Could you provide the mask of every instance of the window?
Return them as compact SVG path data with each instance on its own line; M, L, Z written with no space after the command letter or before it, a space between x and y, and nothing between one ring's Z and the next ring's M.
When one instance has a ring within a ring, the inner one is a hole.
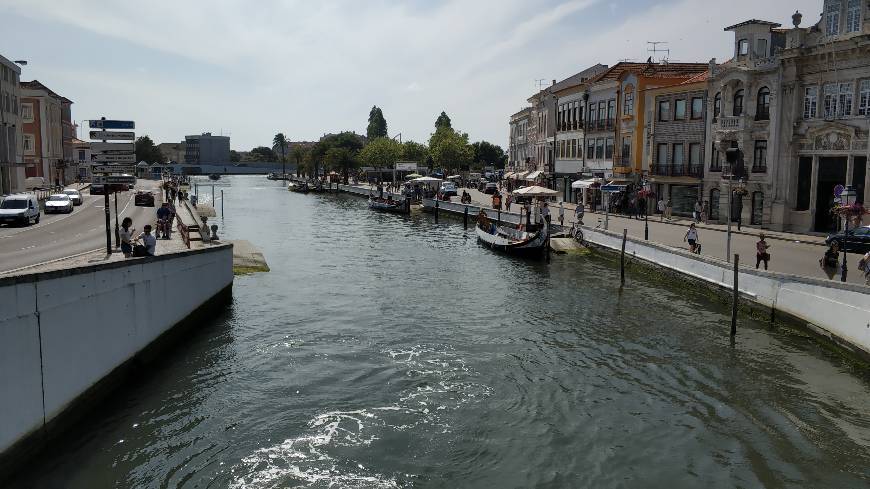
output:
M586 158L589 159L594 159L595 145L595 140L590 138L587 142L587 153Z
M33 122L33 104L29 103L21 103L21 114L22 122Z
M710 171L721 171L721 156L716 144L717 143L713 142L711 150L711 158Z
M853 93L853 87L851 83L841 83L838 90L837 117L851 116Z
M859 88L859 99L858 114L868 116L866 115L870 115L870 80L861 80Z
M738 41L738 55L740 56L744 56L748 54L749 50L749 44L748 40L744 39L742 39Z
M12 98L12 112L17 115L19 112L19 108L18 100L17 96L13 95Z
M835 117L837 110L837 95L838 90L836 84L828 84L823 87L824 99L824 118L828 119L832 119Z
M634 106L633 108L634 100L634 92L632 87L626 87L623 103L623 116L633 116L634 112Z
M606 115L606 103L605 101L601 101L598 105L598 119L599 121L603 121L605 119Z
M630 161L631 155L631 137L622 137L622 143L621 156L624 164Z
M590 127L594 128L596 124L597 120L597 116L596 107L594 103L589 105L589 108L588 113L589 111L588 119Z
M703 115L703 98L699 97L693 97L691 104L691 119L701 119Z
M689 143L689 165L696 166L701 164L701 152L700 154L701 147L700 143Z
M657 151L657 163L659 166L663 166L667 163L668 159L668 144L658 144Z
M709 218L712 220L719 220L720 190L715 188L710 190L709 213Z
M660 101L658 109L658 121L666 121L670 120L670 101Z
M770 91L767 87L763 87L759 90L757 98L756 120L769 120L770 116Z
M764 58L768 56L768 52L767 49L768 43L767 39L758 39L756 42L756 50L755 55L759 58Z
M674 112L674 120L680 120L685 119L686 115L686 99L680 99L675 101Z
M857 32L861 30L861 0L848 0L846 15L846 33Z
M606 140L605 153L605 158L607 159L611 159L613 158L614 146L614 139L612 138L607 138Z
M761 225L763 217L763 192L757 191L752 193L751 204L751 214L750 225Z
M804 119L811 119L816 117L817 113L817 109L818 87L808 87L805 89L804 110Z
M766 172L767 154L767 140L756 140L754 144L754 154L752 171L761 173Z
M33 154L35 150L35 142L33 134L23 134L23 140L24 150L25 154Z
M835 36L839 34L839 26L840 20L839 20L841 5L839 1L829 1L826 8L825 16L826 34L830 36Z
M673 145L672 163L674 167L681 167L684 163L684 145L681 143L677 143Z
M714 122L718 118L721 113L721 92L717 93L716 93L714 100L713 113Z
M579 145L579 141L578 139L574 139L572 140L571 153L571 157L574 158L579 158L579 154L578 149Z
M596 143L595 158L598 159L603 159L604 157L604 139L598 138L600 139L596 139Z
M743 112L744 90L741 89L736 91L734 95L733 112L733 116L742 116Z
M613 121L615 118L616 104L616 100L614 99L609 101L608 100L607 113L607 117L609 121Z
M78 160L81 161L85 161L85 151L83 150L78 150Z

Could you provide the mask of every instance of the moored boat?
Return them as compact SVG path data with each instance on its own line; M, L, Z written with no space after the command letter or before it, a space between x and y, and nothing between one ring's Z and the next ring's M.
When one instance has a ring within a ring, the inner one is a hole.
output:
M510 254L530 256L543 256L549 244L549 225L544 221L531 232L520 226L515 228L507 225L499 226L487 217L478 217L478 222L476 226L476 231L479 241L492 249Z
M307 183L303 182L296 182L298 183L288 185L288 190L295 192L304 193L308 193L310 189Z
M370 197L368 203L370 209L388 212L401 213L406 213L407 211L406 203L400 200L384 199L374 197Z
M208 177L209 179L215 181L220 179L221 178L219 174L215 173L212 173L208 175Z

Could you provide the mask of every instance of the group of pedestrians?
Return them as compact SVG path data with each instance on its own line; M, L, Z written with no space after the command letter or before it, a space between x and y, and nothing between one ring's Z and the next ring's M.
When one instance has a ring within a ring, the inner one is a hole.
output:
M120 232L121 250L126 258L134 257L155 256L157 237L151 233L152 229L151 225L144 225L143 232L134 238L135 230L132 225L134 223L130 217L125 217L122 222Z

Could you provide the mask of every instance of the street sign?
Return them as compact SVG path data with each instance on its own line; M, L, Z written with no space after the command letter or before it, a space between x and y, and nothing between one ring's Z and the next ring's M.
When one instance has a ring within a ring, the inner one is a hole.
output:
M91 142L90 147L92 154L100 153L107 154L133 154L135 147L134 143L113 143Z
M113 162L120 163L135 163L135 155L129 154L98 154L92 156L94 162L109 163Z
M839 184L834 187L834 196L838 197L842 196L841 195L845 189L844 185Z
M114 132L106 131L90 131L90 138L96 140L131 140L131 141L135 139L135 133L128 131L118 131Z
M92 178L92 183L100 185L110 184L134 184L136 180L135 176L127 175L109 175L101 176L97 175Z
M135 171L135 167L127 165L95 165L91 169L92 173L122 173L133 174Z
M96 120L89 120L89 127L92 129L135 129L135 125L134 121L115 120L100 119Z

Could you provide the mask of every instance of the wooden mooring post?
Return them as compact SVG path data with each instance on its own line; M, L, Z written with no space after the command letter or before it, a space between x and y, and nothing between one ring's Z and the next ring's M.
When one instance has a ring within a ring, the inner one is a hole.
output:
M439 213L439 201L436 197L435 202L435 208L434 212L435 218L435 222L438 223Z
M732 312L730 336L735 337L737 329L737 320L738 306L739 292L738 277L739 273L738 269L739 265L739 254L735 254L733 262L733 287L732 308Z
M625 252L627 237L627 229L624 229L623 234L621 250L620 261L620 281L621 285L625 285Z
M221 216L223 219L224 213L224 192L222 188L221 193Z
M468 230L468 214L469 210L467 204L464 209L464 229Z

